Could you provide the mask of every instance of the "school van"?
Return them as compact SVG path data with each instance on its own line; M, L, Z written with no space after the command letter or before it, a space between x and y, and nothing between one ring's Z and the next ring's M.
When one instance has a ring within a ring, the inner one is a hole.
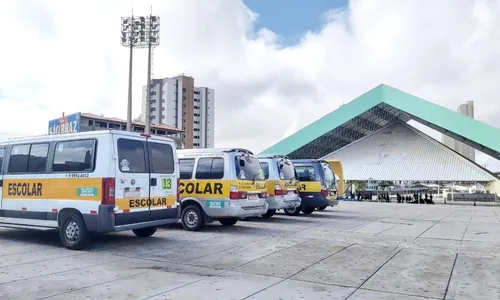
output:
M258 158L266 181L267 191L267 196L266 201L268 204L268 211L261 216L268 219L275 214L277 210L284 209L294 209L300 206L301 200L298 194L298 183L293 164L286 156L280 155L259 155Z
M176 151L179 159L180 179L181 221L183 226L186 230L195 231L202 229L205 224L218 220L223 226L231 226L235 224L242 218L265 214L268 210L266 186L259 160L250 151L243 149L184 149Z
M329 206L333 206L338 205L336 181L335 176L328 162L323 160L311 159L299 159L297 160L292 160L296 173L297 178L299 182L299 192L301 200L301 207L294 209L288 209L284 211L286 214L293 215L298 215L301 211L305 214L310 214L316 209L322 210Z
M152 236L156 231L157 226L177 222L180 214L178 202L178 183L179 174L175 142L171 139L136 133L110 130L43 136L15 139L0 143L0 226L4 227L47 230L58 229L62 244L69 249L82 249L89 242L90 232L99 232L104 233L131 230L139 237Z

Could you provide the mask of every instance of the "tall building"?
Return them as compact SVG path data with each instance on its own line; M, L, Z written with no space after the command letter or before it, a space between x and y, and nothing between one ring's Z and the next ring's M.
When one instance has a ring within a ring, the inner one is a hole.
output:
M459 153L469 159L475 162L475 149L467 145L448 136L443 134L442 139L443 144ZM458 107L457 112L469 117L474 118L474 101L467 101L466 103L462 104Z
M183 136L185 148L209 148L214 147L214 112L215 90L205 87L198 87L194 86L194 78L187 76L181 75L173 78L153 79L152 82L150 104L148 108L146 97L146 86L143 87L143 92L142 111L140 119L145 122L145 113L147 109L151 110L150 111L151 124L162 124L175 127L184 130Z

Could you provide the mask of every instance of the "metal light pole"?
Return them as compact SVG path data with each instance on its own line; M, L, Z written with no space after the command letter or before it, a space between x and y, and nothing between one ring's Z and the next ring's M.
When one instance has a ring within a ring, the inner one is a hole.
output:
M149 104L150 100L150 65L151 47L159 45L159 16L139 16L139 17L131 15L130 17L121 17L121 44L124 46L129 47L130 51L129 58L129 75L128 92L127 115L127 131L132 131L132 79L133 57L133 48L149 48L148 63L148 74L147 103ZM146 112L146 132L149 132L150 116L150 107L148 106Z
M150 106L151 102L151 64L152 48L159 45L159 17L157 16L150 15L147 21L146 28L148 43L148 67L147 74L146 97L147 107L146 112L145 129L145 133L150 133L151 117L150 118L151 108Z

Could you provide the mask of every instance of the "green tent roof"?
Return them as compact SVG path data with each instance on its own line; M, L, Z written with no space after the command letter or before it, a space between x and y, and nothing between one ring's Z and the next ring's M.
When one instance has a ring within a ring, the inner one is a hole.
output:
M398 111L398 119L412 119L452 137L496 158L500 157L500 129L494 127L479 121L389 86L382 84L378 86L300 130L265 150L260 154L284 154L289 155L308 146L314 145L323 151L317 152L325 155L339 149L338 148L325 146L320 144L330 132L353 121L369 111L381 106L389 107L394 111ZM315 158L313 154L310 158Z

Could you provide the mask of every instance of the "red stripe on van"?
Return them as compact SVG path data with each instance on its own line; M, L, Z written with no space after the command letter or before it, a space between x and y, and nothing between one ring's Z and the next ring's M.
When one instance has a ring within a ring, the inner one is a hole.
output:
M123 212L126 213L130 212L130 209L124 209Z
M26 207L22 207L22 211L27 211L27 208Z

